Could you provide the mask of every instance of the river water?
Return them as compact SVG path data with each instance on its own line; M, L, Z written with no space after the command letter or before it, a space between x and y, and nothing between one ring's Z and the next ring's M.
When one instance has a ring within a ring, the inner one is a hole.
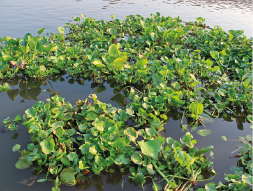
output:
M81 13L93 18L98 19L110 20L110 15L114 14L115 18L124 19L125 15L134 14L138 14L147 17L152 13L160 12L163 15L175 17L179 16L184 21L193 21L198 17L202 17L206 19L206 25L212 27L216 25L222 27L225 31L232 30L244 30L244 34L248 37L252 37L252 1L242 0L225 0L221 1L213 0L140 0L136 1L132 0L116 0L112 1L108 0L98 0L88 1L80 0L76 1L72 0L46 0L42 1L26 0L12 0L6 1L0 0L0 37L9 36L17 38L22 37L28 32L33 35L37 35L37 31L41 28L45 27L46 29L44 33L57 32L57 27L62 26L74 17L80 16ZM11 90L7 92L0 93L0 122L8 116L13 118L17 115L22 115L25 110L29 108L38 101L44 101L52 95L58 94L73 104L79 99L86 99L90 93L96 93L97 85L85 79L75 79L65 74L42 80L33 81L28 79L28 86L24 89L20 89L19 84L21 79L9 82ZM224 173L229 173L229 168L237 163L237 158L230 159L231 153L235 149L238 144L237 137L252 133L247 122L244 117L237 117L234 119L228 118L216 118L213 123L206 124L206 128L213 132L206 137L202 137L196 133L192 133L194 137L198 142L198 147L203 147L213 145L214 159L212 159L217 175L212 182L224 181ZM20 124L17 132L12 132L0 133L0 190L3 191L40 191L50 190L54 186L48 182L34 184L31 188L19 183L17 183L30 178L35 173L32 168L24 170L19 170L15 168L15 164L20 155L19 153L12 153L12 147L16 144L20 144L23 150L29 141L26 128ZM90 184L80 185L76 187L61 186L61 190L65 191L76 190L80 188L91 190L121 190L123 181L123 190L141 190L141 188L133 184L129 179L127 169L125 173L116 172L112 174L106 172L100 176L94 176L90 178ZM104 91L97 94L99 100L103 102L110 103L114 106L124 108L129 101L124 92L116 90L113 84L104 83L103 87ZM166 131L163 136L175 138L178 141L185 133L181 131L180 126L179 114L175 113L171 113L168 122L165 126ZM220 136L226 136L228 141L223 141ZM152 191L151 183L146 187ZM39 178L44 177L41 174Z

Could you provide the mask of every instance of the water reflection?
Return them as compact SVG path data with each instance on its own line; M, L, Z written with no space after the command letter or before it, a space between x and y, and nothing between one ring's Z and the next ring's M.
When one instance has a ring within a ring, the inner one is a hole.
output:
M2 93L7 93L8 97L14 102L18 96L24 98L19 102L24 104L26 100L33 100L38 101L38 96L42 93L42 89L46 89L45 91L50 93L50 97L56 95L61 96L60 91L62 90L58 90L58 86L54 87L56 82L62 82L67 83L72 85L76 83L81 86L85 86L85 81L89 82L93 80L80 77L67 76L64 72L61 74L54 75L52 76L48 76L44 78L35 78L37 79L22 76L18 76L12 80L4 81L0 81L0 84L4 84L6 82L9 84L10 88L7 92L2 92ZM109 83L111 88L113 88L113 92L114 94L110 100L116 102L120 106L125 107L127 104L126 98L128 94L128 90L122 90L122 86L112 81L106 82ZM91 89L94 89L94 93L100 94L106 90L105 82L100 83L93 81L90 86Z
M98 94L106 91L106 87L109 84L112 91L110 100L117 103L118 106L125 107L127 104L127 98L131 87L125 87L120 84L117 84L114 80L110 80L106 82L101 82L99 83L90 79L79 77L67 76L65 72L61 74L54 75L52 76L48 76L44 78L35 78L37 79L22 76L22 77L19 76L12 80L6 81L0 81L0 84L7 82L11 89L7 91L8 97L14 102L18 96L24 98L19 102L24 104L26 100L33 100L38 101L38 96L42 93L42 89L46 88L46 92L50 93L50 97L56 95L61 96L60 91L66 91L58 88L58 85L53 84L56 82L62 82L67 83L72 85L76 83L81 86L85 86L85 83L91 82L90 84L90 88L93 89L94 93ZM236 121L237 127L240 131L244 130L243 123L248 123L247 118L248 113L240 107L236 107L230 106L229 110L219 113L216 111L211 115L217 116L225 121L229 122ZM183 115L183 111L177 110L171 110L166 114L168 118L165 122L166 124L170 119L175 120L181 120ZM185 116L187 124L191 126L194 122L192 118ZM133 87L141 92L144 87L138 86ZM216 86L211 88L215 89L219 88ZM235 113L229 112L231 111L235 111ZM212 86L207 86L210 88Z

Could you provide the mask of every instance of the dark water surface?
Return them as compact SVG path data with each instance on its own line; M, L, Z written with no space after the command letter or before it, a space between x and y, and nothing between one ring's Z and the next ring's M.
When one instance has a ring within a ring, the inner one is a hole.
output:
M231 30L244 30L244 34L248 37L252 37L252 1L242 0L226 0L222 1L212 0L163 0L141 0L137 1L131 0L127 0L103 1L99 0L87 1L83 0L79 1L69 0L46 0L42 1L28 0L10 0L8 1L0 0L0 37L8 36L15 37L22 37L29 32L33 35L37 35L37 31L41 28L46 27L46 32L57 32L57 27L62 26L73 17L77 17L82 13L88 17L92 17L98 19L110 20L110 15L114 14L115 18L124 19L125 15L134 14L139 14L146 17L152 13L159 12L163 15L175 17L179 16L183 21L193 21L200 16L206 19L206 24L211 27L217 25L221 27L226 31ZM79 99L83 99L87 98L89 94L93 93L97 94L99 100L103 102L110 103L116 107L124 108L129 103L129 99L125 96L124 91L117 90L113 84L105 83L99 87L90 81L83 79L74 79L67 74L34 81L23 79L9 82L11 89L7 92L0 93L0 122L8 116L13 118L17 115L23 115L24 111L29 108L38 101L44 101L46 104L46 99L55 94L60 95L73 104ZM211 129L212 133L206 137L202 137L196 133L192 133L197 142L199 148L213 145L214 159L212 159L214 168L217 173L216 177L212 180L213 182L224 181L224 173L229 173L229 168L237 163L237 158L230 159L231 152L235 150L238 144L237 137L252 133L249 127L251 125L245 121L245 117L237 117L234 120L228 117L214 119L214 122L206 125L206 129ZM0 133L0 191L45 191L50 190L54 186L48 182L38 183L31 187L17 183L34 176L32 168L24 170L19 170L15 168L15 163L20 156L19 152L13 153L11 148L16 144L21 144L21 150L26 148L26 144L29 142L26 127L19 125L19 130L15 132ZM123 190L143 190L139 187L134 185L128 178L128 172L126 169L125 173L116 172L112 174L106 172L100 176L94 176L90 178L90 184L80 185L73 187L61 186L62 191L76 190L80 188L99 191L106 190L122 190L122 179L124 183ZM169 116L169 120L165 127L166 131L163 135L178 140L186 133L181 131L180 126L180 113L172 112ZM27 86L20 88L20 81L27 81ZM98 88L105 90L100 93L95 93ZM223 141L220 136L226 136L228 141ZM151 183L146 187L152 191ZM40 175L38 178L44 177ZM205 127L198 127L201 129Z

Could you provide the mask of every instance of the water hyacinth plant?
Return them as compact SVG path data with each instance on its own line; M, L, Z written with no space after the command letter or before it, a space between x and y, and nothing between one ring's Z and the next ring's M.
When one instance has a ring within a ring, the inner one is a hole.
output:
M211 150L212 146L200 149L194 148L196 141L188 131L182 138L181 143L170 138L165 138L159 135L160 129L158 130L150 125L145 128L136 128L127 126L127 120L132 119L132 114L123 110L115 108L110 105L98 101L95 94L89 96L93 99L94 104L87 101L78 100L75 106L65 102L63 98L55 96L48 100L48 103L39 102L25 112L23 125L27 126L28 132L31 136L31 143L27 144L27 149L21 151L21 157L16 164L16 168L21 169L25 169L36 164L36 170L41 171L47 171L45 179L37 180L40 182L46 181L52 175L54 176L55 186L52 190L58 190L61 184L74 185L85 179L85 173L90 172L95 174L99 174L104 170L108 170L112 167L120 168L130 167L131 177L136 184L144 185L145 181L145 177L152 177L158 172L167 182L167 188L176 188L180 182L176 181L175 178L180 178L192 187L191 181L198 179L202 168L216 174L212 168L212 162L202 155ZM20 145L16 145L12 148L14 152L20 150ZM138 137L142 137L142 141L137 141ZM159 186L155 181L153 187Z
M131 179L137 184L144 185L148 176L152 178L154 190L159 190L160 186L154 176L158 173L167 184L164 190L187 190L194 187L197 181L202 181L201 170L206 170L215 175L214 171L206 153L211 150L212 146L200 149L193 147L196 143L189 131L198 129L198 125L204 125L216 117L234 115L235 108L243 108L243 115L251 120L252 102L252 42L253 38L247 39L240 30L231 30L227 33L219 27L207 28L202 17L198 17L197 21L185 23L179 17L174 18L162 16L158 13L145 19L139 15L128 15L125 20L113 19L107 22L103 20L97 21L82 14L82 19L78 17L66 24L68 34L63 27L58 27L59 33L42 36L44 28L38 31L39 36L35 37L28 33L22 38L14 39L10 37L0 38L0 67L1 91L12 91L5 82L15 79L20 79L19 84L24 93L28 91L27 78L47 79L56 74L67 73L74 78L82 77L88 78L98 85L104 82L117 84L116 90L125 90L131 101L127 106L120 94L114 96L112 100L118 101L126 109L118 109L97 100L96 95L91 95L93 105L87 101L78 100L75 106L65 102L63 98L59 97L52 87L53 94L46 104L39 102L25 112L24 123L31 137L31 141L28 145L26 150L21 151L21 159L16 163L16 168L23 169L35 165L37 170L43 170L47 172L45 179L37 180L40 182L48 180L52 174L55 185L53 190L59 190L60 184L75 185L85 180L88 172L98 174L113 167L121 169L128 167L131 173ZM230 183L217 185L210 183L206 185L206 190L232 189L247 189L251 185L249 167L241 169L236 175L227 175L226 180ZM177 110L181 113L181 127L186 133L179 142L169 138L162 137L159 133L164 129L163 125L167 121L167 113ZM239 161L244 165L249 166L253 163L248 154L240 154L245 157ZM212 132L207 129L203 129L196 132L202 136L206 136ZM250 144L246 143L245 153L253 152ZM105 90L102 85L96 91L101 92ZM184 117L189 121L188 125L183 124ZM127 121L131 121L135 125L129 126ZM14 151L21 149L16 144ZM210 152L211 158L214 153Z

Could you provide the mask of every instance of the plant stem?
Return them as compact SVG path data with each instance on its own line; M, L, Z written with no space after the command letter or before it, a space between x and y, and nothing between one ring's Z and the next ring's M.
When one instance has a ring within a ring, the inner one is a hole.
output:
M226 107L229 111L230 111L235 115L237 116L230 108Z
M158 172L163 178L165 180L169 183L170 182L165 175L161 172L153 160L152 162L153 166L155 167Z

